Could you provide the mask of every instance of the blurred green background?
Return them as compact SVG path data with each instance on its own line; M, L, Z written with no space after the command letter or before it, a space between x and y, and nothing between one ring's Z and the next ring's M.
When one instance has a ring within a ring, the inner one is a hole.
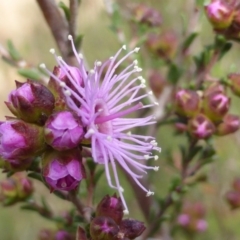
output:
M218 153L218 157L213 164L203 169L203 173L207 175L208 181L192 189L185 197L190 201L202 201L207 207L207 218L209 226L207 231L199 235L196 239L209 240L240 240L240 210L231 211L225 201L224 196L230 187L231 182L234 177L240 177L240 132L235 134L227 137L215 138L214 143ZM55 42L35 1L29 0L11 0L0 2L0 14L1 18L0 25L0 44L6 46L7 39L11 39L26 61L36 66L43 62L51 69L54 65L54 61L48 50L52 47L56 48ZM102 0L82 0L78 21L78 31L84 35L83 50L90 67L95 59L102 60L112 55L120 46L116 36L109 28L110 20L107 14ZM18 205L8 208L0 207L0 240L30 240L35 239L39 230L43 228L54 228L53 224L31 212L25 212L18 209ZM178 144L183 140L179 137L173 136L173 130L169 127L162 127L158 134L158 141L163 151L160 157L159 163L161 167L159 172L154 174L153 188L159 196L164 196L169 186L171 176L177 173L169 165L166 156L170 150L175 157L179 156ZM159 10L163 17L163 28L169 28L181 33L182 27L182 16L188 21L193 13L195 0L175 0L163 1L159 0L139 1L132 0L131 3L145 2ZM9 92L15 87L14 80L24 81L25 79L17 74L17 70L0 60L0 111L1 119L10 114L4 104ZM240 48L239 44L234 44L233 50L219 63L213 68L213 76L223 76L233 70L237 71L240 65L240 60L239 56ZM195 25L193 30L200 32L200 36L191 49L195 54L201 51L203 46L213 42L213 32L204 15L200 13L200 19ZM56 212L71 208L69 203L60 200L48 192L47 188L35 182L35 187L38 191L36 195L36 199L41 195L46 195L50 205ZM126 181L122 183L126 190L126 199L131 210L130 216L143 220L136 207L136 202ZM95 197L97 201L106 194L111 192L109 188L105 188L105 176L103 176ZM233 106L230 112L240 115L239 99L232 98ZM173 239L185 239L180 234ZM118 0L122 5L130 2ZM5 175L0 175L1 179Z

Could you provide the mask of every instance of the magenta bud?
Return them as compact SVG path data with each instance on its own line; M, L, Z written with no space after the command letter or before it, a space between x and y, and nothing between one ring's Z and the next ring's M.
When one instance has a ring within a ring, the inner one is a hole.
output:
M60 230L56 232L55 236L55 240L75 240L75 239L71 234L66 231L62 230Z
M45 180L52 190L62 190L69 191L77 188L81 180L86 177L85 171L84 167L82 163L82 159L80 151L76 149L71 150L62 152L53 151L45 153L43 159L43 175Z
M21 159L25 160L33 157L38 154L43 150L45 146L43 136L43 129L36 125L27 123L20 120L10 120L1 123L0 128L0 155L6 160L21 160Z
M88 240L87 235L86 237L86 232L85 231L82 227L78 226L76 236L76 240Z
M63 112L58 112L50 116L45 124L44 130L45 136L45 141L51 146L55 149L60 151L65 150L71 149L77 147L82 139L84 134L82 125L78 119L72 112L68 111L61 111Z
M187 117L192 117L197 114L200 110L200 106L201 104L199 95L195 92L187 89L178 90L175 96L175 110L179 115Z
M14 115L23 120L30 123L36 123L41 125L45 122L47 118L52 112L54 108L54 104L55 100L53 95L49 89L43 85L38 83L33 82L29 80L25 83L16 82L17 89L13 91L9 94L8 102L5 103L9 109Z
M204 115L203 114L199 114L189 120L188 125L188 129L192 136L193 135L195 138L200 139L204 139L210 137L215 131L215 127L213 123Z
M114 194L111 198L109 195L108 195L104 197L98 205L96 211L96 216L102 216L111 218L119 225L122 220L123 216L123 212L124 208L121 199Z
M125 219L121 222L120 227L120 232L125 238L134 239L141 235L144 231L146 228L142 222L132 219Z
M146 6L148 5L142 4L138 4L133 10L133 19L137 22L138 22L149 25L150 26L155 27L160 26L162 22L162 18L159 12L153 8Z
M188 214L183 214L185 213L181 214L180 214L177 219L178 224L182 226L187 226L190 222L190 218Z
M177 131L177 132L182 133L187 131L188 130L188 126L186 124L182 123L175 123L175 127Z
M240 206L240 192L236 191L229 191L226 195L226 199L228 203L231 207L233 209L239 208Z
M77 67L67 66L65 67L67 68L55 67L54 66L53 74L61 80L63 84L75 91L77 91L78 86L82 86L83 82L83 78L81 73L79 69ZM55 110L65 110L66 108L65 97L62 91L62 87L60 86L58 82L56 82L54 78L51 77L48 83L49 88L52 92L56 100L55 101ZM66 72L62 69L68 69L68 72ZM75 102L78 103L78 101Z
M204 93L203 100L203 110L205 115L209 117L212 121L216 122L221 121L228 111L230 106L230 98L226 96L224 90L215 88L211 88Z
M212 0L211 3L205 6L205 12L209 20L214 28L215 29L219 30L226 29L232 24L235 13L234 6L227 2L228 1L220 0Z
M117 239L118 231L119 233L119 228L113 219L112 219L108 217L97 217L93 219L90 224L90 234L92 239L95 240L112 240Z
M4 166L2 167L6 170L16 172L23 171L27 169L31 166L33 159L29 158L27 159L9 159L4 161Z
M217 128L216 134L221 136L229 134L236 132L239 129L240 125L240 120L239 116L234 115L230 114L228 114L223 118L223 122L218 125Z
M197 221L196 225L196 229L198 232L202 232L206 231L206 230L208 226L207 222L203 219L201 219Z

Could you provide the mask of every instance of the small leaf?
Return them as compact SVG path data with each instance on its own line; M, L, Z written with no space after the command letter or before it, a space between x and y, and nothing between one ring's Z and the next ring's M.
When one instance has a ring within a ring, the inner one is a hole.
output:
M18 72L20 75L26 78L33 80L39 80L41 77L39 73L36 69L19 69Z
M228 42L222 47L222 48L219 55L218 59L220 60L223 56L229 52L232 47L232 43Z
M21 206L20 209L33 211L38 212L38 209L34 206L30 204L28 204Z
M43 181L41 174L33 172L29 172L31 173L28 173L28 177L35 179L41 182Z
M9 53L13 60L14 59L16 61L22 60L21 59L21 57L19 53L16 49L11 40L8 40L7 43Z
M198 33L196 32L194 32L190 34L183 43L182 47L183 51L186 51L191 45L195 39L198 35Z
M171 197L174 202L176 202L180 200L180 194L178 192L174 191L173 193L172 191Z
M66 196L62 193L59 191L53 191L54 196L55 195L61 199L66 200Z
M77 50L81 49L81 47L84 35L81 34L77 36L74 41L76 49L79 49Z
M98 181L104 172L104 169L101 169L97 171L94 176L94 184L96 185Z
M172 63L170 66L168 73L168 76L167 77L169 81L173 84L176 84L181 76L182 75L182 71L181 70L176 64Z
M70 21L70 10L69 9L64 2L60 1L59 3L59 7L62 9L67 20L68 21Z

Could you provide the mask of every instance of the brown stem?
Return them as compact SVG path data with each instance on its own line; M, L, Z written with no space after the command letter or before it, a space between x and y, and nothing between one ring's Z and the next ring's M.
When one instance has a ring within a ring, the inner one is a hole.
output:
M59 49L63 58L65 59L67 63L74 65L76 64L76 60L72 53L71 46L69 43L68 39L69 29L68 24L66 20L61 14L54 0L36 0L52 33Z
M68 198L73 204L77 209L80 215L85 218L86 223L89 223L90 221L90 216L87 212L84 206L80 200L77 196L76 191L70 191L68 194Z
M188 153L182 161L182 183L174 188L174 189L170 191L163 202L162 207L157 214L154 219L153 222L151 222L148 228L144 233L142 237L142 239L147 239L157 227L161 221L161 219L163 215L167 210L174 202L173 198L172 197L174 192L178 192L180 195L183 191L183 189L185 185L185 181L188 177L193 175L200 167L197 167L196 171L193 172L193 171L188 172L188 168L190 161L191 163L192 158L190 158L191 152L194 147L197 143L197 140L192 140L189 145L188 149Z
M78 0L70 0L69 8L70 10L69 28L70 35L71 34L73 37L75 40L76 34L77 23L78 7Z

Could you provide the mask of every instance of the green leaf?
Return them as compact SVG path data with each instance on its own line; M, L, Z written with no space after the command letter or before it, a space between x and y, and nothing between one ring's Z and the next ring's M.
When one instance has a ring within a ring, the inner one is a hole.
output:
M12 41L10 40L8 40L7 43L8 51L10 55L12 58L13 59L16 61L22 60L21 59L21 57L19 53L16 49Z
M230 51L232 47L232 43L228 42L222 47L222 48L219 55L219 59L218 57L219 60L226 54Z
M195 39L198 35L198 33L196 32L191 33L188 37L187 37L183 43L182 47L183 51L184 51L189 48Z
M84 35L83 34L79 34L75 39L74 41L76 49L81 49L81 47Z
M173 84L176 84L181 76L182 75L182 71L176 64L172 63L170 66L168 73L168 76L167 77L169 81Z
M181 178L178 176L176 177L174 177L171 182L169 189L169 191L172 191L176 189L176 187L180 186L181 182Z
M198 153L202 150L203 147L201 146L196 146L190 150L189 157L188 155L189 160L193 159L196 155Z
M174 191L173 193L172 191L171 197L174 202L178 202L180 199L180 194L178 192Z
M35 179L41 182L43 182L42 175L38 173L33 172L29 172L31 173L28 173L28 177Z
M53 191L54 196L55 195L61 199L66 200L66 196L62 193L59 191Z
M104 172L104 169L101 169L97 171L94 176L94 184L96 185L98 181Z
M39 73L36 69L19 69L18 72L20 75L31 80L40 80L41 77Z
M67 20L68 21L70 21L70 11L68 6L66 6L66 4L64 2L60 1L59 3L59 7L62 9Z
M28 204L21 206L20 209L33 211L38 212L38 209L34 206L30 204Z

